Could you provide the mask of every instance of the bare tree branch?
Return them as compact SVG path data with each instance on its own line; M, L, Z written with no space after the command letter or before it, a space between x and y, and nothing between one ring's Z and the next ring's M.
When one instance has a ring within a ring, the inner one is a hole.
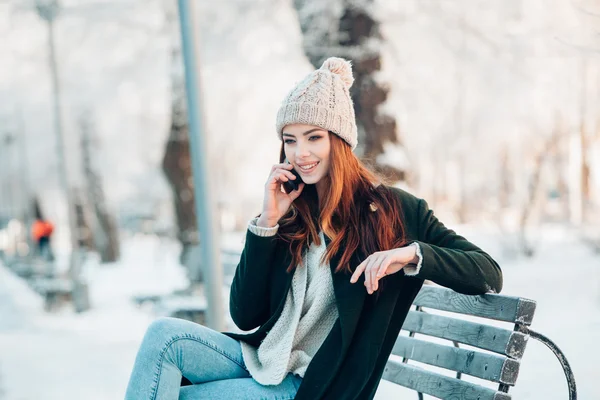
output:
M556 35L555 40L563 45L568 46L569 48L578 50L583 52L590 53L596 53L600 52L600 48L593 48L576 44L570 43L569 43L563 39L557 36Z
M571 0L571 3L575 9L582 13L586 15L591 16L595 18L600 18L600 10L598 13L590 11L584 8L573 0Z

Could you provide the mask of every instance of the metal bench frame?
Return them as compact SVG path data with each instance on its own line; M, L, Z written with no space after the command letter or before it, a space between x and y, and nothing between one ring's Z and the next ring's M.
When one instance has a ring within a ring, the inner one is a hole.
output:
M389 359L383 374L383 379L417 391L419 400L423 399L423 392L442 399L449 395L456 399L503 400L512 399L508 389L516 384L522 355L530 337L539 341L550 348L560 362L567 380L570 400L577 400L576 384L572 370L564 354L555 343L545 336L530 329L537 302L527 299L496 294L473 296L460 294L446 288L427 285L422 288L413 304L416 310L410 311L402 329L410 334L399 336L392 352L393 355L402 357L402 363ZM507 329L459 318L427 313L426 308L513 323L512 331ZM408 364L408 359L457 372L455 378ZM498 383L498 390L462 380L462 373ZM416 333L451 341L453 345L446 345L415 339ZM465 344L485 351L461 348L459 343Z

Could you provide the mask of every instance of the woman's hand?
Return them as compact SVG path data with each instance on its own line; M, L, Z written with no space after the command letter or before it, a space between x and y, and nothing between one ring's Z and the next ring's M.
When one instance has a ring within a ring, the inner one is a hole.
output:
M418 264L418 257L416 251L416 246L408 246L374 253L365 259L355 270L350 280L351 283L356 283L363 271L365 275L365 285L368 293L371 294L378 289L378 281L385 276L393 274L399 271L405 266L413 263Z
M296 177L291 171L293 168L292 164L284 163L282 164L276 164L272 167L270 175L265 185L265 191L263 203L263 210L257 222L257 226L267 227L271 227L276 225L281 217L288 211L292 203L301 193L304 187L304 183L300 183L297 190L293 191L288 194L283 191L281 185L285 182L296 179Z

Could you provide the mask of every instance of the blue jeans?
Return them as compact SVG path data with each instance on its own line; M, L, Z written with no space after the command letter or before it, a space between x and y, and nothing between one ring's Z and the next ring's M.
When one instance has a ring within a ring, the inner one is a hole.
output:
M147 330L137 355L126 393L125 400L199 400L203 399L222 400L286 400L294 398L302 380L299 376L289 373L280 385L264 386L255 381L250 375L243 360L240 343L234 339L196 323L174 318L160 318L152 323ZM191 386L180 386L182 376L193 382Z

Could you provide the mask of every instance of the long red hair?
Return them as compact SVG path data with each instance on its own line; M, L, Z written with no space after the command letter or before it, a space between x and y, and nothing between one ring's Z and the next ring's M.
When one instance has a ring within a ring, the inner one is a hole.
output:
M349 262L353 254L358 250L367 256L375 252L400 247L406 244L402 213L389 188L384 185L383 179L367 168L354 154L348 144L330 131L329 135L331 143L329 174L323 178L328 180L327 190L322 198L317 197L316 185L305 185L302 193L292 204L290 209L279 221L278 236L289 243L290 251L293 257L287 271L292 271L301 261L303 251L313 242L320 245L319 228L331 241L321 262L328 264L333 256L342 248L340 260L335 272L344 271L352 272ZM280 163L285 161L284 143L281 144ZM370 203L376 207L377 211L372 211Z

